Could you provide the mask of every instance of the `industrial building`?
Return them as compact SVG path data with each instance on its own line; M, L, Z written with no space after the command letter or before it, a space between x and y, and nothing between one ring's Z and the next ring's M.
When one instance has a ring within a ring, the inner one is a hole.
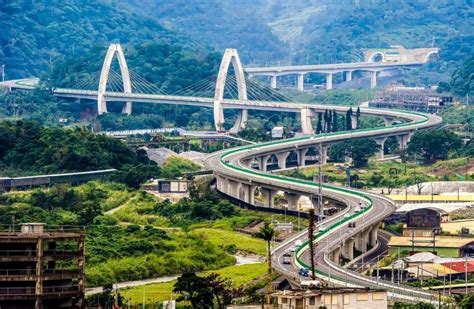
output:
M408 87L394 86L396 87L387 88L376 92L373 100L369 104L370 107L381 108L404 108L426 112L434 112L451 105L454 103L454 97L451 95L436 93L434 90L420 87Z
M433 252L433 245L437 255L447 257L455 257L474 256L474 238L465 236L461 237L451 236L444 236L436 235L433 243L433 237L416 237L414 243L412 237L392 236L388 244L390 254L395 254L404 250L416 252Z
M46 229L43 223L25 223L18 226L2 226L0 233L0 308L5 309L40 308L85 308L84 293L84 232L82 228L76 227L62 227Z

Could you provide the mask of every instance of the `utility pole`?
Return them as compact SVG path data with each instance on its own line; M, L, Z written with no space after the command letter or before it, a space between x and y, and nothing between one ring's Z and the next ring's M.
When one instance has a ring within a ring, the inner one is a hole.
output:
M319 219L320 221L322 217L324 213L324 212L322 204L322 173L321 169L322 153L322 144L319 144L318 150L319 152L318 172L318 207L319 215L318 213Z
M6 66L5 64L2 64L2 82L5 82L5 76L6 70L5 72Z
M309 211L309 221L308 234L309 242L310 256L311 272L311 276L312 280L315 280L316 276L315 275L315 260L314 253L315 249L314 236L314 230L315 224L314 220L315 216L314 212L315 212L314 208L310 208Z

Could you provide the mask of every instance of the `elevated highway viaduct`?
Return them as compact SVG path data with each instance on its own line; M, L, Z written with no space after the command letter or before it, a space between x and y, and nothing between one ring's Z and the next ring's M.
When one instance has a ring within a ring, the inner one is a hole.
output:
M255 193L258 191L266 207L274 207L274 198L277 192L284 192L290 208L295 209L300 196L307 196L312 200L317 213L322 216L321 204L317 200L319 187L317 183L274 174L266 171L266 160L272 155L284 157L288 153L293 151L300 152L299 164L304 165L305 158L301 153L312 147L318 147L320 164L325 162L324 148L334 143L353 138L384 138L388 136L408 136L416 130L434 127L441 123L441 119L437 116L389 110L364 109L360 112L383 117L403 118L406 122L398 124L387 123L385 127L306 136L298 138L276 141L241 147L213 154L206 161L207 167L213 170L217 180L217 191L248 204L255 204ZM387 288L390 298L411 301L423 300L435 303L436 299L431 293L413 288L367 277L340 266L341 258L353 260L355 249L363 254L371 248L377 245L377 228L382 219L393 212L395 208L393 201L380 195L371 194L354 189L323 184L321 190L324 199L329 198L347 205L344 210L333 216L323 219L318 226L316 254L317 268L317 276L332 285L367 287ZM301 280L296 271L301 267L310 268L306 230L295 237L286 241L273 250L273 264L276 269L296 281ZM296 238L304 242L298 249L293 258L293 265L285 265L282 261L282 253L292 247ZM348 227L348 221L357 223L355 228ZM259 162L257 170L253 168L255 160Z
M431 57L438 54L440 48L426 48L406 49L402 46L398 45L387 49L376 49L366 50L363 62L322 64L278 66L260 67L249 67L244 70L252 76L270 76L270 84L272 88L277 88L277 77L288 75L297 75L297 87L299 91L304 91L304 78L306 74L311 73L325 74L326 78L326 90L333 89L333 75L337 73L345 73L345 80L350 82L353 78L353 73L357 71L369 72L371 77L370 81L371 89L377 86L377 76L379 72L396 69L402 71L415 68L423 65L430 61Z

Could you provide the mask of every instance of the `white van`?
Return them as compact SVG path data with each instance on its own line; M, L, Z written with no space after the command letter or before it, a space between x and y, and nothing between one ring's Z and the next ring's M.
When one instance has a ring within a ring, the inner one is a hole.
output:
M301 281L300 284L301 289L306 290L314 288L317 288L320 284L321 283L317 280L308 280L304 281Z

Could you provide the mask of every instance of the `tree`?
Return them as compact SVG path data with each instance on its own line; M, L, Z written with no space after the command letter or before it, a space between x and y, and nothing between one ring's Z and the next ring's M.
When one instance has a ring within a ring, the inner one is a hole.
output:
M467 58L459 69L454 72L451 78L450 85L453 91L456 95L463 96L469 95L474 96L474 56L470 56L472 57Z
M322 121L322 113L318 113L318 118L317 122L316 133L319 134L323 132Z
M470 294L464 296L460 302L459 303L460 308L464 309L473 308L474 308L474 294L470 293Z
M185 273L178 278L174 286L173 292L179 294L177 301L186 301L190 302L193 308L200 308L204 309L209 308L209 309L213 308L213 301L214 295L212 290L210 286L209 287L209 282L206 278L197 276L195 273Z
M334 109L332 113L332 118L333 130L331 131L335 132L339 131L339 123L338 116L335 109Z
M360 107L358 107L356 111L356 128L354 129L358 129L360 126L360 124L359 123L361 114Z
M366 165L369 157L375 154L380 148L380 147L376 142L371 139L365 138L359 139L351 140L347 142L348 147L347 148L347 153L352 159L355 167L361 167Z
M446 130L432 130L426 131L417 131L412 137L408 145L408 153L420 155L426 162L432 162L439 159L447 159L449 151L458 151L462 146L462 140L458 136L451 132Z
M345 124L345 129L348 130L352 130L352 108L351 108L346 111Z
M329 112L326 108L324 115L325 126L324 127L324 131L327 133L331 132L331 119L330 110Z
M235 288L232 281L228 278L223 279L219 277L219 275L215 273L211 273L210 275L204 278L208 281L208 284L211 291L214 296L216 302L219 309L224 309L227 305L231 304L232 300L243 295L243 288Z
M272 291L272 274L271 253L271 242L273 238L276 234L276 232L273 226L270 222L266 221L265 221L263 226L260 229L256 235L257 237L261 238L267 242L267 252L268 274L268 293L267 302L270 303L270 294Z

